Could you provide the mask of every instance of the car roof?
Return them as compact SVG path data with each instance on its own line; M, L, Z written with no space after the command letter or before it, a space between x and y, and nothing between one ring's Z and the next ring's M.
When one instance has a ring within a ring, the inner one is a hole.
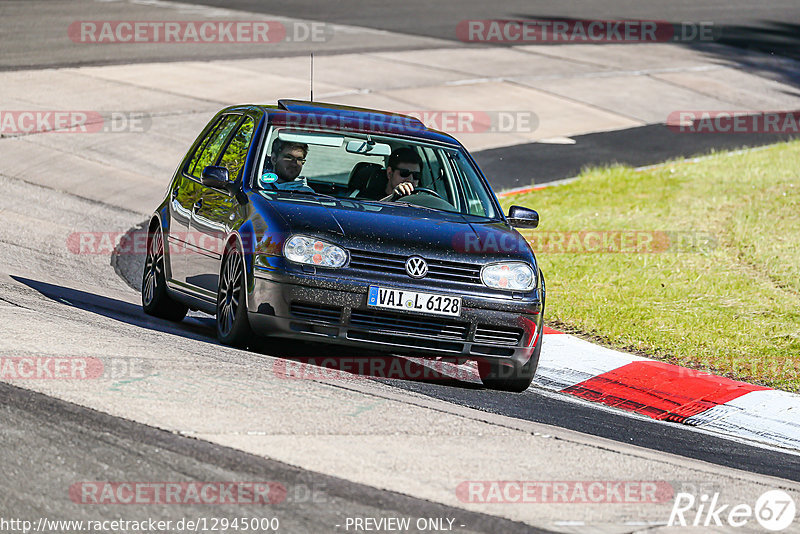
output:
M457 140L448 134L427 127L416 117L391 112L326 103L286 99L280 99L276 105L264 105L256 106L268 114L271 124L278 126L287 126L318 130L358 132L393 135L456 146L460 146Z

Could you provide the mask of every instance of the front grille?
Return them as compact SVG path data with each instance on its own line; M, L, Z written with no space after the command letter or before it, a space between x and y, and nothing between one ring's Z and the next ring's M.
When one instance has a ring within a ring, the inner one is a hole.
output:
M408 276L405 269L405 263L409 256L354 250L350 250L350 267L357 269L374 272L397 274ZM468 263L454 262L425 258L428 265L428 272L424 279L439 280L475 284L481 284L480 274L481 266Z
M463 352L464 344L457 342L395 334L370 331L351 330L347 331L346 335L348 339L382 344L391 345L396 349L400 347L409 347L415 349L429 349L446 352L459 353Z
M474 342L479 343L499 344L510 345L517 345L521 340L523 333L523 329L498 326L486 325L478 325L474 335Z
M300 319L313 320L328 323L340 323L342 315L342 308L340 307L311 303L293 302L290 308L290 314L294 317Z
M412 335L421 335L466 341L468 333L468 323L459 321L383 311L365 310L352 310L350 321L350 326L374 330Z

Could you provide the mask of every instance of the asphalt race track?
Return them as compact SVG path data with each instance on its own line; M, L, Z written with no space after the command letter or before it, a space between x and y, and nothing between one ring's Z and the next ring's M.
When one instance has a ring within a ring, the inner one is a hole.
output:
M581 403L533 387L521 395L485 390L477 381L461 380L457 378L425 381L384 379L377 376L375 379L397 388L421 394L463 406L522 420L564 428L628 444L696 459L706 462L800 482L800 455L784 453L780 451L733 441L729 439L687 429L681 425L653 421L644 417L633 418L628 414L607 410L598 410L596 405ZM62 288L29 284L54 300L64 299L79 307L89 310L96 309L92 296L79 294ZM122 275L133 287L139 287L138 276L143 260L137 257L137 261L128 261L121 268ZM210 318L197 314L204 319L203 325L192 328L192 334L204 336L209 343L214 343L214 326ZM305 354L315 352L313 347L288 356L299 362L306 362ZM337 354L347 357L351 355L341 350ZM107 304L104 308L109 312L113 307ZM139 310L131 310L131 315L136 316ZM325 376L321 369L318 376Z
M722 134L698 135L680 135L670 131L663 123L609 132L592 133L573 137L575 144L554 144L532 143L485 150L475 153L476 160L485 174L493 179L493 187L497 190L510 189L524 185L515 178L522 176L532 176L534 184L544 184L552 181L574 177L586 168L617 164L639 167L706 154L722 150L736 150L747 147L755 147L798 138L797 134L748 133L734 136Z
M127 207L124 186L116 190L117 201L102 201L92 194L112 190L117 180L126 187L138 178L129 172L132 165L152 178L137 199L160 195L174 165L174 155L157 153L152 146L186 144L219 101L165 93L152 96L180 99L188 126L180 131L180 115L161 114L170 129L155 129L146 144L121 148L101 142L0 138L1 151L52 150L54 155L14 175L0 163L0 357L101 363L104 373L90 380L5 380L0 382L0 532L23 532L2 520L184 519L245 516L280 519L279 533L396 532L400 529L354 527L353 518L411 518L411 532L663 532L678 491L719 493L725 503L754 503L768 489L788 491L800 505L800 453L728 438L672 423L658 422L532 387L521 395L487 391L474 380L391 380L367 376L289 380L278 371L287 364L312 356L360 356L312 344L292 347L268 343L244 351L222 346L215 340L213 318L197 312L178 325L143 315L138 294L142 257L123 253L77 254L64 245L82 232L99 230L118 237L142 225L148 212L133 202ZM62 68L261 58L264 51L246 48L151 46L57 47L51 26L73 20L91 20L101 3L104 18L245 17L235 11L259 12L289 19L319 20L351 29L326 55L367 50L410 51L463 46L452 33L453 19L521 17L583 18L648 18L671 21L715 20L723 28L724 43L740 50L796 56L800 7L787 3L761 6L737 0L665 6L616 2L551 4L507 1L499 8L484 2L437 1L437 12L424 12L429 4L416 1L376 6L372 2L0 2L1 70L18 81L29 75L31 94L14 93L14 106L36 106L32 95ZM521 143L474 153L496 190L522 185L514 177L532 174L537 184L573 176L585 166L624 163L639 166L716 150L755 146L791 138L788 134L676 136L660 123L574 136L575 144ZM653 481L670 487L669 497L654 502L560 502L556 499L517 507L508 503L469 501L458 488L471 481ZM277 501L264 505L186 503L92 504L81 496L92 483L270 483ZM86 165L77 177L64 170L60 180L61 158L84 150ZM304 56L313 47L300 45L273 48L274 56ZM50 527L45 532L79 532L78 528ZM761 532L755 522L736 532ZM194 3L224 8L211 14Z
M425 38L459 44L455 30L456 22L467 19L588 19L614 20L635 19L664 21L673 23L713 21L725 44L739 48L795 57L798 53L800 9L796 3L787 1L756 4L745 0L672 3L668 5L654 1L633 3L617 0L560 2L557 7L548 2L519 0L506 1L501 4L472 0L448 0L437 2L434 10L425 0L377 4L373 2L328 2L321 4L313 0L301 0L290 2L262 2L258 0L186 0L187 8L180 13L185 20L198 12L190 6L202 5L226 9L377 29L396 33L402 36L369 48L398 50L424 46ZM50 29L55 21L92 20L92 10L68 5L68 2L34 2L9 0L0 5L0 13L10 40L4 43L4 55L0 68L39 68L43 66L58 66L170 60L257 57L263 55L263 50L208 47L203 50L184 50L161 46L115 50L112 55L104 51L85 49L76 54L73 50L53 47L57 37ZM314 47L294 44L283 49L270 50L270 54L305 55ZM117 19L124 19L135 11L119 1ZM158 2L149 2L152 13L164 14ZM37 18L30 17L29 5L36 5ZM350 50L365 50L363 45Z
M376 9L367 2L318 4L312 0L304 0L280 5L267 5L257 0L237 0L230 2L219 0L201 0L190 3L229 7L245 10L369 27L410 35L456 40L457 36L453 29L453 22L465 19L506 19L619 20L634 19L666 21L672 23L711 21L717 26L722 42L726 45L797 57L798 51L798 6L791 2L774 2L767 5L758 5L740 0L730 1L718 0L690 3L673 3L666 5L656 2L643 2L633 3L616 0L604 0L597 2L574 0L560 3L556 6L549 2L517 0L494 4L477 0L437 2L435 11L425 0L415 0L394 5L390 8Z
M70 485L77 475L91 479L103 463L113 467L110 478L137 480L151 480L188 475L199 480L282 480L286 491L285 500L269 510L272 517L280 517L282 529L289 532L324 532L343 522L344 511L349 516L375 516L384 515L452 518L462 533L499 531L511 533L548 532L524 524L445 506L303 470L278 462L205 442L187 438L91 410L6 384L0 384L1 411L4 428L2 444L4 449L25 449L32 443L40 444L27 456L24 473L12 467L3 483L5 516L13 509L16 516L39 515L38 503L28 500L29 494L55 502L62 500L59 483ZM158 511L159 519L177 521L184 517L202 517L209 514L207 507L189 505L178 510L166 508ZM87 519L115 519L118 513L111 506L85 514ZM52 457L63 456L63 463L47 472L32 466L52 465ZM236 507L230 506L215 511L215 515L236 515ZM91 459L85 455L63 455L66 449L92 452ZM143 507L130 512L144 516L154 514ZM158 458L158 462L139 462L137 458ZM56 507L50 507L52 519L59 515ZM294 513L286 514L281 508L291 509ZM82 519L75 514L70 519Z

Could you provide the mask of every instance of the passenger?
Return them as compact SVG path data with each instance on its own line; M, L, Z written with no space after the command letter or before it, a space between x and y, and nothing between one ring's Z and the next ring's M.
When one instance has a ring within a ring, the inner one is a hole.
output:
M272 145L270 160L272 164L273 172L264 172L260 181L260 185L269 184L281 190L303 190L314 191L308 184L306 178L300 175L309 150L308 145L303 143L289 142L276 138Z
M418 154L412 148L402 147L394 150L388 160L386 170L387 183L384 193L388 195L380 200L385 201L390 200L393 196L402 197L411 194L418 185L421 173L422 161Z

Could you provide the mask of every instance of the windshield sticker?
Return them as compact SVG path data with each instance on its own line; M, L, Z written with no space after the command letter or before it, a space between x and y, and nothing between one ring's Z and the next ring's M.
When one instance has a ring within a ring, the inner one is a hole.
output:
M268 184L272 184L278 180L278 175L272 172L268 172L261 175L259 179L259 185L264 186Z

